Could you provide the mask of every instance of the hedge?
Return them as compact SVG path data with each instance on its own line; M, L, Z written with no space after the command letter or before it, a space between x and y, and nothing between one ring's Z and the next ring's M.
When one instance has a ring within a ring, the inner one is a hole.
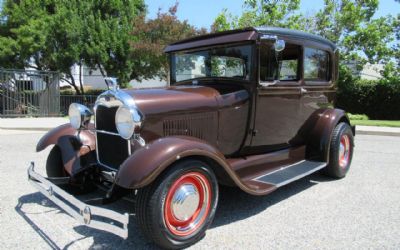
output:
M84 91L85 95L95 95L97 96L104 92L107 89L85 89ZM74 90L70 89L61 89L60 92L61 95L76 95L76 92Z
M400 120L400 82L395 81L391 82L356 80L354 81L339 83L339 88L337 95L336 106L354 114L366 114L370 119L381 120Z

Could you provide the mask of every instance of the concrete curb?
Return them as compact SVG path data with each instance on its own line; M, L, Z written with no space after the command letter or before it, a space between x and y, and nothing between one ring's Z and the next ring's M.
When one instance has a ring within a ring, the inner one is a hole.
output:
M372 135L391 136L400 136L400 128L396 127L385 127L373 126L369 126L357 125L356 128L356 135L359 134Z
M383 131L372 131L360 130L356 130L356 135L371 135L388 136L400 136L400 132Z
M32 127L28 128L18 127L13 128L11 127L0 127L0 130L12 130L29 131L48 131L52 129L53 128L37 128L33 127L32 129Z

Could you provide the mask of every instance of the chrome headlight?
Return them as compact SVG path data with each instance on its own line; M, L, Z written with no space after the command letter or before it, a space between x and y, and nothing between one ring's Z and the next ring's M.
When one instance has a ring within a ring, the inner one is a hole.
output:
M85 127L86 128L91 119L92 113L89 108L83 105L76 103L71 103L69 107L68 116L69 114L70 123L73 128L78 129Z
M116 113L115 120L116 127L121 137L128 140L129 139L133 136L133 134L139 130L142 124L143 115L135 108L130 108L127 106L122 106L120 107L119 107Z

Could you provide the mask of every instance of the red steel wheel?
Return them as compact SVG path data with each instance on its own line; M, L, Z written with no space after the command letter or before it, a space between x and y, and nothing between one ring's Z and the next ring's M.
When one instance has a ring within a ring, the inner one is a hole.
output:
M199 229L209 215L211 204L211 189L209 181L202 173L196 172L189 172L177 179L172 185L169 191L168 191L164 208L164 221L166 226L172 234L179 236L187 236L193 233Z
M340 122L335 128L332 132L330 146L328 166L324 169L324 173L329 176L335 178L341 178L345 177L350 167L352 159L354 143L354 137L353 133L349 124L344 122Z
M339 154L339 166L343 168L346 168L349 162L350 156L351 151L350 153L351 148L350 139L348 135L347 134L343 134L340 139Z
M146 236L160 247L170 249L180 249L185 248L197 242L203 238L207 229L211 224L215 215L218 202L218 181L211 167L205 162L195 159L185 159L173 164L152 183L145 187L138 190L137 194L136 211L137 221L145 236Z

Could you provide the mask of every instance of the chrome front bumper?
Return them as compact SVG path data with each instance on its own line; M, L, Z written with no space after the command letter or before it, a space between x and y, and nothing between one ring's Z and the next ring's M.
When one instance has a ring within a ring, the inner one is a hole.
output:
M83 224L89 227L94 228L112 233L126 239L128 236L128 229L129 217L128 213L121 214L111 210L94 206L88 205L77 199L54 184L41 175L34 171L34 164L32 161L28 169L28 179L30 183L40 191L40 192L70 215ZM94 219L94 217L101 217L118 222L121 226L115 225L115 223L108 223Z

